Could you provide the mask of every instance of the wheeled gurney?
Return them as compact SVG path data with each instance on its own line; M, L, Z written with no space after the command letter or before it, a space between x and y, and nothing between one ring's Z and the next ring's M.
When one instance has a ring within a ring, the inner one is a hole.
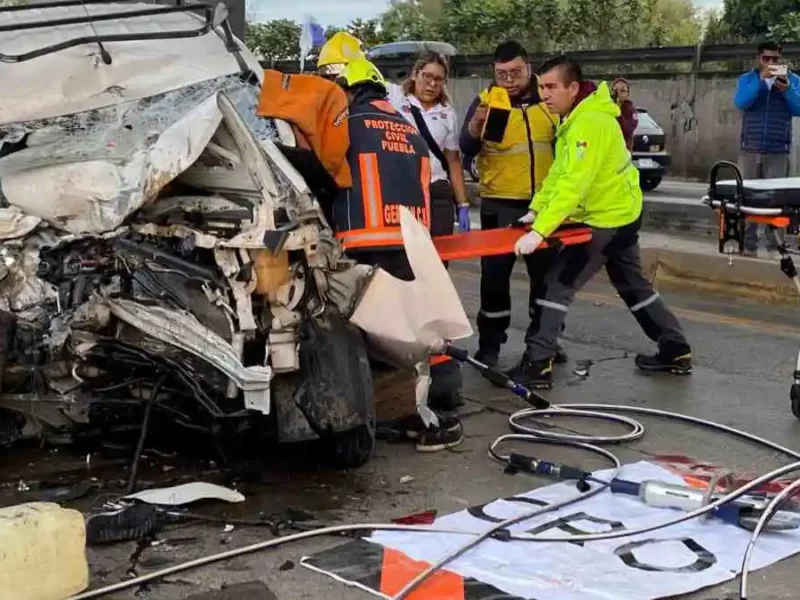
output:
M744 253L746 222L756 222L786 229L788 235L800 235L800 178L744 180L737 165L728 161L719 161L710 169L708 195L703 198L703 202L719 213L719 252L725 254ZM783 273L790 278L800 294L800 277L791 255L800 255L800 251L790 248L783 240L778 249L781 256L780 267ZM800 420L800 351L798 354L790 394L792 413ZM717 176L724 167L733 172L734 179L720 181Z

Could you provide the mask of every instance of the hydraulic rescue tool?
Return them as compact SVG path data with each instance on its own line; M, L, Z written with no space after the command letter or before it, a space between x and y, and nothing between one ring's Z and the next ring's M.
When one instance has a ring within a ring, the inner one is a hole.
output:
M637 496L646 504L653 507L677 509L689 512L696 510L709 503L721 498L722 494L710 493L706 490L673 484L658 480L649 480L638 483L616 478L610 482L610 490L614 493ZM710 512L708 516L733 524L753 532L771 499L765 496L745 495L721 505ZM800 528L800 513L786 510L778 510L770 518L765 527L769 531L788 530Z

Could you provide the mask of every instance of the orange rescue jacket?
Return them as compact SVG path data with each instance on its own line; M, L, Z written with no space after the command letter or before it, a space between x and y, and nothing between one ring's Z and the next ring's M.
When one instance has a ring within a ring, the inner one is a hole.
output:
M303 74L286 74L273 70L266 70L257 109L257 116L282 119L292 124L301 135L298 139L298 146L311 148L341 188L349 188L352 184L352 177L347 158L349 139L347 118L348 112L348 100L344 91L335 83L315 75Z

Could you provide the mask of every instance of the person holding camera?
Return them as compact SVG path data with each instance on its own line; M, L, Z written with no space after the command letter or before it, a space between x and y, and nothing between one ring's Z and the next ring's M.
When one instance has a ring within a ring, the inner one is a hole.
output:
M781 46L774 42L765 42L758 47L755 68L741 76L738 81L733 103L743 114L741 133L739 167L745 179L781 178L789 176L789 157L792 145L792 118L800 116L800 76L789 72L783 58ZM755 257L758 252L759 223L748 223L745 235L745 253ZM771 256L777 252L780 242L778 232L774 226L768 226L766 232L766 247Z

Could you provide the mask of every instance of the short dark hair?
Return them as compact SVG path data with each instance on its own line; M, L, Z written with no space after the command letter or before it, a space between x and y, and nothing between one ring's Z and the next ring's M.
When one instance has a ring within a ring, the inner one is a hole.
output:
M782 54L782 49L781 45L776 42L772 41L767 41L759 44L757 51L757 55L760 56L766 52L776 52Z
M528 62L528 54L525 48L517 41L513 40L509 40L503 42L496 47L494 54L494 63L507 63L519 57Z
M550 59L541 65L538 71L538 75L543 75L557 68L561 70L565 83L568 84L575 82L581 83L583 81L581 68L578 63L566 56L561 55Z

